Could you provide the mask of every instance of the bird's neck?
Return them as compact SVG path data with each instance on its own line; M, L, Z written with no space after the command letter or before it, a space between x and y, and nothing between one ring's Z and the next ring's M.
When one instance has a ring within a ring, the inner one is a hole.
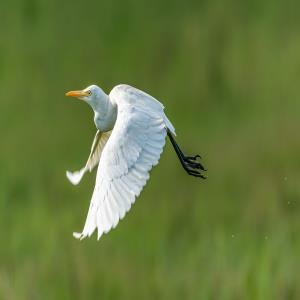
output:
M116 104L111 102L109 96L104 94L102 98L101 96L101 101L94 103L90 103L91 106L94 111L94 121L96 126L100 131L104 132L108 131L112 129L115 123L117 115L117 108Z

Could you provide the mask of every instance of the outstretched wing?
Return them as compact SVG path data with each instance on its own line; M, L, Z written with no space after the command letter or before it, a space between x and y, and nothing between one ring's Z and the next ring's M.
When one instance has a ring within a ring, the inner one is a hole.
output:
M96 182L85 225L82 233L74 233L74 237L82 239L92 234L97 227L98 230L98 240L104 232L106 233L116 226L129 210L148 179L151 168L158 163L162 151L165 144L166 128L169 128L175 135L174 128L163 112L163 107L161 103L145 93L127 85L121 85L114 88L109 95L112 102L116 103L118 107L118 114L116 122L110 138L102 152L98 168Z
M77 185L81 180L83 176L87 171L91 172L93 169L98 163L100 159L100 157L104 147L108 140L111 134L111 131L106 132L102 133L98 130L95 135L91 149L91 151L86 164L83 168L78 171L73 172L67 171L66 170L66 175L69 180L72 184Z

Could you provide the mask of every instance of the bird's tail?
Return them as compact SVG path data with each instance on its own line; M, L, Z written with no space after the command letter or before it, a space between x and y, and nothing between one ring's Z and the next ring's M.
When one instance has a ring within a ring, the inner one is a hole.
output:
M165 114L164 118L164 122L167 128L168 129L170 130L172 134L176 136L175 128L174 127L170 121Z

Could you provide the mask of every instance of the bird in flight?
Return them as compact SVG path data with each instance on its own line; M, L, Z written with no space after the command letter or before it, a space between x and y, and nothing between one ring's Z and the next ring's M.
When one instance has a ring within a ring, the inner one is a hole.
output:
M186 156L179 147L174 138L175 134L175 129L165 114L163 105L153 97L140 90L125 84L121 84L113 88L108 96L99 86L92 85L82 90L67 92L66 96L75 97L85 102L91 106L94 112L94 120L97 130L87 162L81 170L73 172L66 171L67 177L73 185L77 185L87 171L91 171L98 163L96 181L85 224L82 233L73 233L74 237L81 240L92 235L97 228L99 240L103 233L107 233L118 224L119 220L123 218L135 201L149 177L149 172L158 162L165 143L166 136L168 136L183 168L190 175L205 179L202 173L205 169L198 159L200 155Z

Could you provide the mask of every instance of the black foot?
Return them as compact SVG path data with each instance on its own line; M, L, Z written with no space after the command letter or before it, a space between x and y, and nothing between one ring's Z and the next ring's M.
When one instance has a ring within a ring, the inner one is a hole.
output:
M207 179L206 178L203 174L202 175L200 170L205 171L207 171L206 170L202 164L196 159L202 157L198 154L194 156L185 156L179 147L172 135L170 131L168 129L167 133L175 151L179 159L181 164L185 170L188 174L195 177L199 177L203 179Z
M191 175L195 177L199 177L203 179L207 179L206 178L202 173L201 175L200 170L205 171L207 171L201 163L196 161L196 159L192 159L195 157L183 156L182 155L182 159L180 158L179 158L181 163L183 167L189 175ZM198 155L194 156L197 157L201 157Z
M202 171L207 171L201 163L197 161L197 157L200 157L200 155L197 155L192 157L190 156L183 156L183 159L184 161L189 167L204 170Z

